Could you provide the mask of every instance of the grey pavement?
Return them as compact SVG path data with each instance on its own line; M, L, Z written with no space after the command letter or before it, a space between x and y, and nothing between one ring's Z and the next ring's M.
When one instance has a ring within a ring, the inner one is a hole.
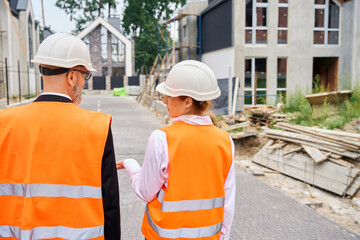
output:
M360 236L332 221L325 218L309 207L300 203L236 167L236 183L237 181L235 215L230 238L232 240L261 240L265 239L284 240L321 240L356 239L360 240ZM108 113L113 115L112 128L117 161L124 158L134 158L142 165L147 141L152 131L166 125L146 108L139 104L134 97L114 97L106 95L90 95L84 95L84 100L81 106L86 109ZM144 212L145 203L133 193L129 177L125 170L118 171L120 194L122 240L144 239L140 229Z

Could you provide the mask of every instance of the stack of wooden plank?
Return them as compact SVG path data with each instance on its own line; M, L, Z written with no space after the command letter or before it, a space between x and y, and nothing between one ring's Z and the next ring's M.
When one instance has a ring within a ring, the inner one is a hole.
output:
M245 110L250 113L249 120L254 124L252 125L263 126L270 126L271 123L279 121L285 121L283 120L287 118L285 114L274 113L278 111L278 108L271 106L266 106L268 105L264 106L256 106L249 108Z
M264 127L265 136L271 139L254 157L252 161L313 185L327 190L342 196L347 195L353 197L360 187L360 134L356 134L330 130L325 130L300 126L286 123L277 123L275 126L284 130L277 130Z

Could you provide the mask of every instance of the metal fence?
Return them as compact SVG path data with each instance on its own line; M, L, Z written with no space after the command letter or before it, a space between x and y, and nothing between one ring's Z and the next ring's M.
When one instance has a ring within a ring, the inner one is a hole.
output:
M124 77L122 76L111 76L111 89L123 87L124 85Z
M0 99L7 99L7 105L13 102L20 102L26 99L37 96L41 89L37 80L39 76L38 75L39 73L32 68L30 69L28 63L24 71L19 60L18 60L16 64L10 65L8 59L6 58L1 62L0 67ZM11 85L13 88L9 89Z
M93 89L96 90L102 90L106 89L106 80L105 76L94 76L93 79Z

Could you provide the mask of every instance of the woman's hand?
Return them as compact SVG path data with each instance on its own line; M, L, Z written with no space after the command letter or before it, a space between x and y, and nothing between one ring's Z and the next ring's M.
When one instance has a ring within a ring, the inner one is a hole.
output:
M116 166L117 170L124 169L125 168L123 164L124 160L119 160L121 161L116 162Z

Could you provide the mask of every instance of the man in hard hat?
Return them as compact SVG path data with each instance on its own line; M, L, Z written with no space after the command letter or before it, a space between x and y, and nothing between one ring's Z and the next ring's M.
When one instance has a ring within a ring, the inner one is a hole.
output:
M112 135L110 126L111 122L111 116L103 113L88 111L78 107L81 101L81 91L86 81L95 70L92 66L89 51L85 43L75 36L64 34L54 34L45 39L41 44L33 62L40 64L40 71L43 75L44 85L44 91L33 103L23 106L0 110L0 238L7 237L19 239L50 239L54 238L69 239L120 239L120 219L119 192Z

